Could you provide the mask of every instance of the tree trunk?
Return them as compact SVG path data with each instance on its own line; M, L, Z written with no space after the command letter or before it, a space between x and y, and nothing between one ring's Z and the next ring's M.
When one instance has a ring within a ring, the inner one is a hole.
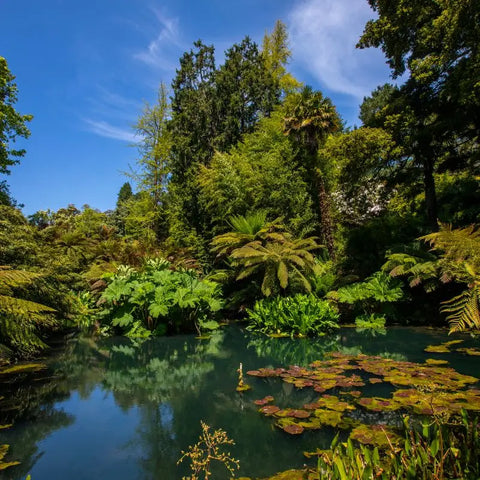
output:
M433 174L434 170L434 160L428 156L423 159L424 186L427 222L432 231L437 231L438 229L437 207L436 194L435 182Z
M323 238L327 248L329 255L332 260L336 259L334 240L334 228L330 211L330 198L325 188L324 182L320 172L317 169L316 174L316 179L318 194L319 209L321 218L321 227Z

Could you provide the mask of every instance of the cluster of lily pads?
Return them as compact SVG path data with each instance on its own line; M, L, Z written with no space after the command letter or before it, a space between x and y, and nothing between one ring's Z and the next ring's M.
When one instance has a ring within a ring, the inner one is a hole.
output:
M452 352L451 347L458 344L463 343L463 340L453 340L451 341L445 342L438 345L430 345L425 348L425 351L429 353L448 353ZM480 356L480 350L476 348L456 348L455 351L468 355L473 356Z
M351 430L350 437L362 443L380 446L396 439L394 425L367 425L360 422L356 411L411 413L421 415L458 414L462 409L480 411L480 389L473 387L479 382L477 378L459 373L452 368L444 365L445 361L429 360L422 364L383 358L378 356L354 355L331 353L325 360L312 362L308 368L296 366L285 368L264 368L248 371L248 375L259 378L277 378L299 389L309 388L320 394L316 401L304 404L302 408L281 408L275 404L272 395L255 401L260 413L275 420L275 425L288 434L298 435L307 430L317 430L327 426ZM364 396L359 389L367 384L386 383L396 388L389 398ZM336 395L326 393L335 389Z

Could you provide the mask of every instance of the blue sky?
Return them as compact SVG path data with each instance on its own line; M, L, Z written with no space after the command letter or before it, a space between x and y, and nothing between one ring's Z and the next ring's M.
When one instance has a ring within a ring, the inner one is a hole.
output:
M374 49L356 50L355 45L367 20L374 17L366 0L84 0L0 0L0 55L6 57L19 89L18 111L34 115L29 140L20 143L28 150L26 155L7 178L13 197L25 205L24 212L30 214L40 209L57 209L72 203L80 207L84 204L103 210L114 207L119 188L127 179L123 174L136 160L135 139L132 126L140 114L144 101L153 102L160 82L171 83L180 56L199 38L216 47L217 64L222 62L224 51L247 35L260 43L266 30L271 30L276 20L281 19L288 27L293 55L288 68L301 81L321 90L331 98L349 125L358 124L358 105L376 86L389 80L389 72L382 53Z

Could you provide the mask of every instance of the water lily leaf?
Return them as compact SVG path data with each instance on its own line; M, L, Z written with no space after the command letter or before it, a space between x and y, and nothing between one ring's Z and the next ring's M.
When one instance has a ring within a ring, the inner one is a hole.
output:
M267 405L259 409L259 412L263 413L265 415L269 416L274 414L279 411L280 411L280 408L278 406L272 405Z
M425 352L432 353L448 353L451 351L450 350L447 346L443 345L428 345L424 350Z
M428 365L445 365L449 363L448 361L439 359L433 359L429 358L425 360L425 363Z
M292 435L297 435L303 433L304 429L305 428L300 425L294 424L291 424L284 426L283 429L286 433L288 433Z
M264 397L263 399L256 400L255 399L254 404L259 405L265 405L273 401L274 401L274 397L269 395L269 396Z
M480 350L476 348L460 348L455 350L458 352L465 353L465 354L473 356L480 356Z
M358 441L363 444L367 444L379 447L383 447L387 448L390 447L390 443L394 445L401 443L401 437L395 433L392 429L384 425L366 425L362 424L362 425L355 427L350 434L350 438Z

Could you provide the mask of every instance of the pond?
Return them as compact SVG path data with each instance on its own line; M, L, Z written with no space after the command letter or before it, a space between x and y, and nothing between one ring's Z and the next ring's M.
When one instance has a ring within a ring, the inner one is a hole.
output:
M188 473L188 463L176 465L182 450L197 442L201 419L213 428L223 428L237 444L229 450L241 463L240 476L264 477L286 469L315 463L303 457L303 451L328 447L336 431L328 425L317 430L307 430L301 435L289 435L276 426L274 420L261 414L253 401L272 394L278 407L297 407L318 400L320 394L311 388L299 388L279 378L261 378L245 375L245 380L253 389L241 394L236 392L239 363L245 372L263 367L307 366L332 351L355 356L361 353L400 361L423 362L428 358L447 359L449 366L466 375L479 376L480 356L469 356L453 347L449 353L425 353L425 347L456 339L464 340L461 347L479 347L479 340L465 335L448 336L445 330L392 327L382 334L345 328L333 335L317 339L270 338L251 334L233 325L205 340L189 336L163 337L140 342L122 338L94 339L76 338L44 360L49 368L33 374L22 374L20 378L6 375L0 378L0 424L13 423L12 428L0 430L0 444L11 444L8 460L18 460L22 464L0 472L0 479L24 479L29 472L34 480L61 479L179 479ZM393 389L388 383L366 384L361 395L389 397ZM363 422L374 423L373 416L386 414L362 409ZM334 387L327 394L338 395L346 388ZM467 388L479 388L471 381Z

